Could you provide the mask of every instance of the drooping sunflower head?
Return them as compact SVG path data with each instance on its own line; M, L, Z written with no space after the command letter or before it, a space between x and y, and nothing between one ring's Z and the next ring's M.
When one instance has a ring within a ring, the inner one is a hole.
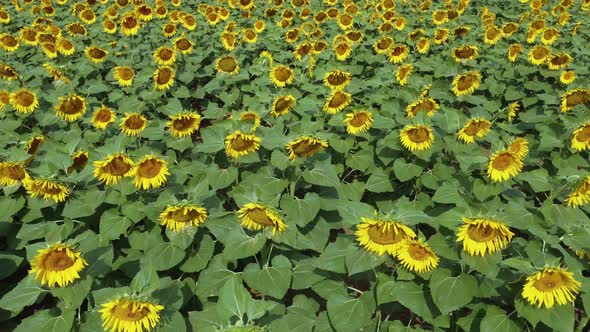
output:
M86 101L84 97L76 95L69 95L71 96L61 97L59 103L55 107L56 115L65 121L72 122L80 118L85 114L86 110Z
M578 105L589 104L590 102L590 89L573 89L575 90L570 90L563 93L561 97L560 112L567 112L573 109Z
M416 50L421 54L426 54L430 48L430 41L428 38L424 38L424 37L420 39L416 45Z
M155 63L158 65L170 65L175 63L176 59L176 53L175 49L166 46L162 46L155 50L153 55Z
M389 59L390 62L398 64L401 63L407 58L409 53L409 49L407 45L401 44L396 44L390 48Z
M454 35L457 37L461 38L466 36L471 30L472 29L468 26L457 26L453 31Z
M181 138L192 134L199 129L201 118L199 114L192 112L186 112L171 116L170 115L170 119L167 123L167 126L172 136Z
M170 88L174 83L176 74L173 68L168 66L159 67L154 73L153 76L154 85L157 90L165 90Z
M325 85L330 88L334 90L343 89L351 82L352 74L348 72L344 71L337 70L333 70L326 73L323 80Z
M560 36L560 32L558 29L554 28L547 28L546 30L545 28L541 34L541 42L545 45L550 45L554 43L558 38Z
M493 181L497 182L501 182L506 181L515 176L522 170L523 164L521 158L517 155L507 150L503 150L495 153L490 159L488 165L487 174Z
M508 112L507 118L509 122L511 122L515 119L517 114L520 110L521 106L520 102L517 101L512 103L507 107L507 114Z
M105 50L101 48L94 46L90 46L92 47L87 47L85 50L85 54L88 59L92 62L96 64L102 63L106 58L109 53Z
M371 127L373 122L373 118L372 113L366 110L358 110L360 111L355 111L347 114L344 121L346 128L347 133L354 135L357 135L367 131Z
M67 172L68 175L76 171L78 171L84 168L87 164L89 155L87 151L77 151L72 157L72 164L68 167Z
M410 76L413 71L414 67L412 64L405 64L397 68L396 75L396 79L400 86L402 86L406 85Z
M126 332L138 332L149 331L156 327L160 319L160 311L165 308L161 305L129 298L119 298L119 299L102 304L102 308L98 311L101 313L102 325L104 329L110 332L117 332L121 331Z
M547 63L548 66L550 70L557 70L565 68L570 64L573 59L569 54L565 53L559 53L548 58Z
M145 155L140 161L135 164L133 172L135 177L134 182L136 188L141 189L159 188L166 183L167 177L170 174L167 166L167 162L157 157L149 155Z
M228 157L235 159L248 154L257 151L260 147L261 139L254 134L247 134L240 131L236 131L229 135L225 139L225 152Z
M220 36L223 45L226 50L230 51L234 49L236 44L236 36L234 33L228 32L222 32Z
M396 255L405 240L416 238L414 231L399 222L393 221L376 220L368 218L362 217L362 222L356 226L357 229L355 233L357 240L368 251L373 252L379 255L383 255L386 253L392 255Z
M467 73L456 76L453 82L453 91L456 96L460 96L472 94L480 85L482 76L479 71L472 71Z
M13 36L7 33L3 33L1 34L0 35L0 48L8 52L13 52L17 50L19 48L20 44L19 40Z
M18 78L18 74L17 73L14 69L9 66L2 64L0 64L0 78L4 79L8 81L11 81Z
M487 218L462 218L464 224L457 231L457 242L462 242L464 251L471 255L477 255L482 256L492 254L505 248L514 236L510 229L500 221Z
M522 51L523 49L522 45L517 43L516 44L512 44L509 48L507 53L509 61L514 62L515 62L518 57Z
M289 158L292 160L302 157L308 157L312 156L321 150L328 147L328 142L314 137L308 136L301 136L295 140L287 143L286 148L289 154Z
M20 113L26 114L31 113L39 106L39 102L35 93L25 88L16 91L10 94L10 102L13 108Z
M193 44L188 38L184 37L180 37L174 40L174 46L176 50L182 54L189 54L191 53L193 48Z
M284 95L282 96L277 96L273 102L271 112L272 115L276 117L286 114L292 111L293 106L295 105L296 101L295 97L291 95Z
M465 60L474 60L478 55L478 50L477 46L471 45L464 45L453 49L452 54L453 59L458 63Z
M0 90L0 111L2 111L5 106L9 104L10 104L10 93L7 92L9 91L4 90Z
M130 12L126 14L121 17L119 25L120 27L121 33L126 36L130 36L137 35L139 31L140 27L140 23L138 19L136 18L135 13Z
M491 122L484 118L474 118L469 120L457 134L458 138L462 140L465 143L474 143L476 138L481 138L485 136L490 130L491 126Z
M277 65L279 66L274 66L271 70L270 74L270 78L274 85L281 88L293 83L295 77L294 72L291 68L281 65Z
M571 70L569 71L563 71L560 75L560 82L565 85L571 84L572 83L576 80L577 76L575 72L576 71Z
M42 179L34 179L29 177L25 177L22 181L22 183L26 190L29 195L34 198L36 197L40 197L46 200L53 200L57 203L64 202L70 193L70 189L64 185L55 181Z
M342 90L333 90L326 100L324 105L323 110L329 114L335 114L341 111L351 103L352 101L351 95L346 92Z
M438 111L440 107L438 103L432 98L426 98L422 97L413 103L408 105L406 108L407 118L414 118L418 113L422 112L426 113L430 118Z
M407 269L419 273L423 273L431 271L438 266L439 258L429 245L417 239L408 239L403 241L397 253L397 257L402 265Z
M129 136L136 136L140 134L144 130L147 125L147 118L139 113L134 112L132 113L125 113L125 115L122 119L120 124L120 128L123 132L125 134Z
M93 173L96 178L107 185L115 184L119 183L122 178L125 177L131 176L133 173L134 162L126 155L121 153L116 153L106 157L105 159L93 162L94 169Z
M579 127L573 132L571 142L571 148L577 151L590 150L590 121L586 121L583 125Z
M575 279L572 273L563 268L557 267L547 267L542 270L526 278L526 282L522 291L522 295L531 305L535 305L539 307L552 308L556 303L562 305L573 302L581 287L581 283Z
M81 253L64 244L55 244L48 248L39 250L31 261L31 268L28 274L35 274L35 280L39 281L42 285L63 287L68 285L80 278L80 273L88 263L82 257Z
M400 140L403 146L412 151L420 151L428 149L431 147L434 140L434 136L432 128L428 125L423 125L406 125L401 131L400 136Z
M115 79L118 82L119 86L130 86L133 84L133 80L135 75L133 69L129 67L125 66L118 66L114 68L113 75Z
M333 50L335 54L338 61L343 61L347 59L352 53L352 47L351 43L347 40L343 40L333 45Z
M544 64L551 55L551 53L550 49L545 46L539 45L537 45L529 51L529 55L528 60L534 65L540 65Z
M294 57L298 60L301 61L303 58L312 53L313 48L313 44L309 42L302 42L297 46L293 52Z
M590 203L590 174L586 178L582 180L580 184L578 185L574 191L569 194L565 201L567 205L574 208L585 204Z
M0 185L5 186L10 186L18 184L21 181L28 177L28 174L25 168L21 163L15 162L9 162L3 161L5 162L0 162Z
M30 138L27 142L27 144L25 150L27 153L32 155L36 153L38 149L45 141L45 137L42 135L38 135Z
M108 125L116 121L116 116L113 110L109 108L102 104L93 114L91 122L94 127L100 129L105 129Z
M175 232L179 232L192 226L198 226L204 223L207 217L207 213L206 209L200 206L190 204L192 205L169 205L160 215L161 225Z
M497 27L497 26L493 25L490 25L485 28L484 33L484 41L486 44L493 45L497 43L502 37L502 30Z
M437 28L434 35L433 42L438 45L441 44L445 43L448 40L449 36L449 30L446 28Z
M390 48L394 43L394 39L388 36L384 36L376 41L373 45L373 48L376 54L387 54Z
M277 232L281 233L285 231L287 227L279 214L268 206L258 203L247 203L237 212L239 217L241 220L241 226L254 231L258 231L268 227L272 228L272 232L273 236Z
M70 41L64 38L59 38L55 46L59 52L60 53L67 56L74 54L75 50L75 45Z
M215 67L218 73L224 73L232 75L239 73L240 67L238 63L236 58L234 56L228 55L229 56L224 56L217 59L215 65Z
M249 111L247 112L243 112L241 113L239 118L241 121L245 121L247 123L251 123L252 125L250 131L253 132L261 125L261 115L254 111Z

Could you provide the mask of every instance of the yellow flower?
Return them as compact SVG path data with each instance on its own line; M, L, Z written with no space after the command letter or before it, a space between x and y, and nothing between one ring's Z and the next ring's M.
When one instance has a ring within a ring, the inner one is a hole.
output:
M192 31L196 29L196 20L194 16L190 14L186 13L183 13L185 14L181 16L181 20L180 22L186 30Z
M252 29L248 28L242 30L242 35L243 41L250 44L254 43L258 40L258 36L256 32Z
M17 50L19 48L20 44L19 40L11 35L7 33L3 33L1 34L0 35L0 48L1 48L5 51L9 52L13 52Z
M192 112L185 112L172 116L170 116L170 120L167 122L167 126L172 136L181 138L187 136L189 136L199 129L201 118L199 114Z
M333 70L328 72L324 75L324 85L328 87L333 90L340 90L345 88L351 81L352 76L349 72L337 70Z
M321 150L328 147L328 143L326 141L316 138L308 136L301 136L295 140L288 143L285 147L289 154L289 158L292 160L302 157L309 157L315 154Z
M253 0L240 0L235 2L237 2L237 4L241 10L248 11L254 8L255 8L255 1Z
M352 51L352 47L349 41L347 40L343 40L345 41L341 41L333 46L333 50L335 54L338 61L343 61L345 60L351 55Z
M322 109L329 114L335 114L341 111L350 104L352 100L351 95L342 90L334 90L328 97Z
M342 14L337 17L337 23L339 27L343 30L346 30L351 29L354 23L353 17L351 15L347 14Z
M176 59L176 51L170 47L162 46L157 49L153 54L154 60L157 65L170 65L175 63Z
M191 226L198 226L204 223L207 217L207 211L203 207L195 205L183 205L179 206L175 205L168 205L164 211L160 215L161 225L166 226L166 228L176 232L181 231Z
M431 271L438 266L439 258L426 243L419 240L409 239L403 241L396 255L400 262L405 268L418 273L423 273Z
M571 84L577 78L576 73L572 70L570 71L563 71L560 75L560 82L565 85Z
M254 126L249 130L253 132L260 126L261 122L261 119L260 115L256 112L252 111L248 112L244 112L240 114L240 120L245 121L252 121Z
M520 138L516 138L509 146L507 150L522 159L527 155L529 150L528 145L528 141L522 137L518 137Z
M102 309L98 310L101 314L102 324L103 329L113 332L140 332L149 331L156 327L160 318L159 312L165 308L160 305L128 298L119 298L119 299L102 304Z
M0 111L2 111L5 106L9 104L10 104L10 94L5 90L0 90Z
M29 195L34 198L36 197L40 197L46 200L50 200L51 199L58 203L65 201L70 194L70 190L65 186L61 184L54 181L41 179L33 179L26 176L22 181L24 187Z
M67 172L68 175L76 171L83 169L86 165L88 161L88 156L89 156L87 151L77 151L72 157L72 164L68 167Z
M523 167L523 163L520 157L514 153L507 150L502 150L495 153L490 159L488 165L487 174L493 181L497 182L501 182L506 181L515 176L521 171Z
M235 57L228 55L229 56L224 56L217 59L215 65L215 67L218 73L226 73L232 75L239 73L240 68L237 61Z
M48 63L44 63L43 66L46 70L52 77L55 80L53 81L57 81L61 80L65 83L69 83L70 79L61 72L58 68L54 67ZM2 74L2 69L0 66L0 74Z
M389 61L396 64L402 63L407 58L409 53L409 49L407 45L401 44L394 44L390 49L389 57Z
M101 107L97 109L93 114L91 122L94 127L100 129L105 129L108 125L112 123L116 120L116 116L114 112L109 108L101 104Z
M406 108L407 118L411 118L415 117L418 113L422 111L426 113L430 118L439 110L440 106L433 98L428 98L422 97L413 103L408 105Z
M347 114L344 121L346 128L347 133L354 135L357 135L367 131L372 125L373 121L373 117L371 112L364 110L356 111Z
M38 148L45 142L45 137L41 135L37 136L35 136L31 137L27 143L27 146L25 150L28 154L34 155L36 153Z
M257 151L260 147L261 139L254 134L245 134L240 131L236 131L229 135L225 139L225 152L227 156L233 159L241 157L253 152Z
M523 49L522 45L517 43L516 44L512 44L509 48L507 54L509 61L514 62L515 62L518 57L522 51Z
M431 147L434 140L433 129L428 125L407 125L400 131L400 140L403 146L412 151L420 151L428 149Z
M498 28L498 27L494 25L490 25L485 28L484 33L484 41L486 44L493 45L495 44L501 39L502 35L502 30Z
M134 185L139 189L143 189L158 188L165 184L166 178L170 174L167 167L167 162L155 156L146 155L143 159L136 163L133 170L133 175L135 176Z
M561 97L560 110L562 112L567 112L573 109L578 105L586 104L590 103L590 89L575 89L564 92Z
M129 12L121 17L119 24L121 31L121 33L125 35L126 36L130 36L137 35L139 31L140 25L138 20L132 12Z
M273 116L277 117L288 113L291 112L293 107L296 102L296 99L291 95L285 95L283 96L277 96L273 102L271 112L270 112Z
M433 42L438 45L445 43L448 39L449 34L449 30L446 28L437 28L435 31L434 35Z
M546 45L550 45L554 43L560 35L560 33L558 29L554 28L545 28L541 34L541 40L542 44Z
M453 82L453 91L456 96L460 96L472 94L480 85L482 76L479 71L471 71L464 74L458 75L455 78Z
M78 23L72 23L65 26L68 33L70 36L75 37L79 35L83 35L83 36L87 35L87 29L82 24Z
M490 130L491 126L491 122L484 118L473 118L468 121L459 131L457 135L459 139L460 139L465 143L474 143L476 138L483 138Z
M80 273L88 264L82 257L81 253L64 244L55 244L48 248L38 250L31 262L31 267L29 274L35 273L35 280L39 281L42 285L63 287L73 283L75 280L80 279Z
M495 253L507 247L514 235L502 222L487 218L462 218L464 225L458 228L457 233L457 242L462 242L464 251L471 255L478 255L482 256Z
M175 24L171 23L166 23L162 28L162 33L165 37L169 38L175 35L177 31L177 28Z
M518 111L519 113L520 108L520 104L518 101L510 104L507 109L507 114L508 112L507 118L509 122L512 122L516 117Z
M11 81L18 78L18 74L17 73L14 69L9 66L1 64L0 65L0 77L8 81Z
M77 95L72 95L65 97L60 97L58 104L54 107L56 111L56 115L65 121L72 122L80 118L85 114L86 110L86 103L85 98Z
M180 37L176 39L175 39L173 43L176 50L185 55L191 53L193 48L193 44L188 38L184 37Z
M236 42L236 36L234 33L228 32L222 32L220 36L223 45L226 50L231 51L235 48Z
M581 287L581 283L574 279L573 273L569 272L565 269L557 267L547 267L542 270L526 278L526 282L522 291L522 296L532 305L536 305L540 307L552 308L556 303L562 305L573 302Z
M104 160L95 161L93 164L94 168L93 174L99 181L103 182L107 185L116 184L124 177L128 177L133 175L134 162L126 155L121 153L116 153L106 157Z
M399 222L393 221L375 220L363 217L361 217L362 222L356 226L357 229L355 233L358 242L367 250L381 256L385 254L396 255L405 240L416 238L414 231Z
M465 36L469 33L471 29L470 27L461 25L461 26L456 27L453 31L454 35L457 37L461 38Z
M21 163L15 162L9 162L3 161L5 162L0 162L0 185L5 186L10 186L18 184L21 181L28 177L28 174L25 168Z
M125 66L117 66L114 68L113 75L115 80L117 80L118 84L123 87L126 86L130 86L133 84L133 80L135 75L133 69L129 67Z
M445 23L449 21L447 14L447 11L441 10L437 10L432 13L432 20L435 25L440 25Z
M14 109L20 113L26 114L31 113L39 106L39 102L35 93L25 88L23 88L10 94L10 103Z
M364 34L360 31L356 30L352 30L346 32L345 36L348 41L354 44L358 44L362 43L364 36Z
M275 235L277 231L281 233L286 230L287 226L279 215L269 207L259 203L247 203L237 212L239 217L241 220L241 226L254 231L258 231L268 227L272 227L272 234Z
M94 12L91 8L92 7L87 7L87 8L80 12L79 17L83 22L89 25L94 23L95 21L96 23L96 16Z
M270 78L274 85L280 88L284 87L293 83L295 77L294 72L291 68L281 65L277 65L279 66L274 66L271 70L270 74Z
M430 48L430 43L428 38L421 38L416 45L416 50L421 54L426 54Z
M71 55L75 53L75 45L70 41L64 38L59 38L55 46L57 50L60 53L67 56Z
M550 70L557 70L565 68L570 64L573 59L569 54L565 53L559 53L548 58L547 63L548 66Z
M406 85L409 77L413 71L414 68L412 64L406 64L399 67L398 68L396 72L396 79L399 85L402 86Z
M390 48L394 43L394 40L390 37L389 36L385 36L375 41L373 45L373 48L376 54L387 54Z
M135 113L125 113L125 117L123 117L120 124L120 128L123 132L125 134L129 136L136 136L140 134L144 130L147 125L147 119L142 115L138 113L134 112Z
M137 16L140 20L145 21L147 22L152 20L153 16L153 11L151 7L145 4L144 4L135 8L135 12Z
M577 151L590 150L590 121L586 121L583 125L579 127L573 132L571 142L571 148Z
M505 23L502 27L502 33L504 37L509 37L519 29L519 25L517 23L513 22L507 22L509 23Z
M465 60L475 60L475 59L478 55L478 48L477 46L469 45L464 45L453 49L451 54L456 63L460 63Z
M551 55L551 50L546 47L541 45L537 45L529 51L529 53L528 60L534 65L540 65L544 64Z
M106 58L109 53L105 50L101 48L93 46L85 48L85 54L88 59L92 62L96 64L103 62Z
M590 203L590 175L587 176L573 192L569 194L565 201L567 205L574 208L585 204Z
M165 90L170 88L174 84L175 78L175 73L174 69L168 66L164 66L159 68L154 72L153 77L152 76L156 90Z

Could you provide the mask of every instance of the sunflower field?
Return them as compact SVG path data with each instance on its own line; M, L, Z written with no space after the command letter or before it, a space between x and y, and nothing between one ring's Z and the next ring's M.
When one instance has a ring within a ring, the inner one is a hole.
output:
M0 12L0 331L96 332L348 331L589 331L590 320L590 0L202 0L2 0Z

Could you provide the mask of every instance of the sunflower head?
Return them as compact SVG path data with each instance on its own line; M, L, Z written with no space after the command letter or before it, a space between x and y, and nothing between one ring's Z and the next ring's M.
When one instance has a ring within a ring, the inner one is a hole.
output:
M170 88L174 83L176 73L172 67L166 66L162 66L155 71L153 75L154 85L157 90L165 90Z
M196 205L169 205L160 215L161 225L175 232L179 232L192 226L198 226L204 223L207 217L207 212L203 207Z
M403 62L407 58L409 53L409 49L407 45L401 44L395 44L390 48L389 59L390 62L398 64Z
M0 64L0 78L2 78L8 81L11 81L18 78L18 75L16 71L12 68L6 65Z
M388 36L384 36L376 41L373 45L373 48L376 54L387 54L390 48L394 43L394 39Z
M540 307L552 308L556 303L562 305L573 302L581 287L581 283L575 279L572 273L563 268L557 267L547 267L542 270L526 278L526 281L522 291L522 295L530 304Z
M487 174L493 181L498 182L503 182L508 180L512 177L516 176L522 170L523 164L521 158L516 154L507 150L503 150L495 153L490 159L488 165Z
M414 239L408 239L403 241L397 253L397 257L402 265L407 269L419 273L423 273L431 271L438 266L439 258L430 247L428 244L424 243L420 240Z
M569 194L565 201L567 205L574 208L585 204L590 203L590 175L587 175L581 182L573 192Z
M359 111L355 111L347 114L344 121L346 128L347 133L354 135L357 135L367 131L371 126L373 122L373 118L372 113L366 110L361 110Z
M122 331L126 332L135 331L141 332L145 331L149 331L156 327L160 318L159 312L165 308L160 305L148 302L137 300L130 298L119 298L119 299L102 304L102 308L98 311L101 313L102 325L104 329L110 332Z
M166 46L162 46L155 50L153 55L155 63L158 65L171 65L175 63L176 59L176 53L175 49Z
M334 71L327 72L324 77L323 81L326 86L333 90L343 89L351 82L352 74L348 72L337 70L332 70Z
M114 68L113 75L115 79L121 87L122 86L131 86L133 82L133 79L135 75L133 69L129 67L125 66L118 66Z
M260 148L261 139L254 134L247 134L240 131L236 131L229 135L225 139L225 151L227 156L233 159L235 159L256 151Z
M67 172L68 175L76 171L83 169L86 165L88 161L89 156L87 151L77 151L72 157L72 164L68 167Z
M122 119L120 124L120 128L123 132L125 134L129 136L137 136L146 128L147 124L147 118L139 113L134 112L132 113L125 113L125 115Z
M116 153L106 157L105 159L93 162L94 169L93 173L96 178L107 185L115 184L119 183L122 178L125 177L131 176L133 173L134 162L127 156L121 153Z
M562 94L561 99L560 112L567 112L573 109L578 105L589 104L590 102L590 89L576 89L570 90Z
M464 251L471 255L477 255L482 256L495 253L505 248L513 237L514 235L509 228L499 221L487 218L462 218L464 225L457 230L457 242L462 242Z
M520 102L517 101L512 103L507 107L507 114L508 112L507 118L509 122L511 122L515 119L517 114L520 110L521 106Z
M77 95L72 95L65 97L61 97L59 103L55 107L56 115L66 121L71 122L76 120L80 118L85 114L86 110L86 102L85 98Z
M291 68L281 65L277 65L279 66L274 66L271 70L270 74L270 78L274 85L281 88L293 83L295 77L294 72Z
M38 197L42 198L46 200L53 200L57 203L60 203L66 200L70 193L70 189L64 185L55 181L42 179L34 179L29 177L25 177L22 181L24 187L29 195L34 198Z
M215 67L218 73L224 73L232 75L239 73L240 67L238 63L236 58L234 56L228 55L229 56L224 56L217 59L215 65Z
M535 65L540 65L544 64L551 55L551 53L550 49L545 46L539 45L537 45L529 51L529 58L528 56L529 62L530 62Z
M529 144L527 140L525 138L519 137L520 138L516 138L509 146L507 150L522 159L528 154L529 149L528 144Z
M82 258L81 253L64 244L55 244L48 248L39 250L31 261L31 268L29 271L30 274L35 274L35 280L39 281L42 285L63 287L68 285L80 278L80 273L88 263Z
M570 64L573 59L569 54L565 53L559 53L548 58L547 64L550 70L557 70L565 68Z
M588 121L574 131L572 135L571 144L572 149L577 151L590 150L590 121Z
M281 96L277 96L273 102L271 112L272 115L276 117L286 114L292 111L292 109L296 102L296 98L291 95L285 95Z
M91 121L93 126L98 129L104 129L111 123L115 122L116 118L115 112L111 109L103 105L100 106L93 114Z
M489 132L491 127L491 123L489 120L482 118L475 118L469 120L458 133L457 137L465 143L474 143L476 138L481 138L485 136Z
M16 91L10 94L10 102L13 108L19 112L26 114L31 113L39 106L39 102L35 93L25 88Z
M453 91L456 96L460 96L472 94L480 85L482 76L479 71L472 71L467 73L456 76L453 82Z
M180 37L174 40L174 46L176 50L182 54L189 54L191 53L193 48L193 44L188 38L184 37Z
M417 113L423 112L427 114L427 116L431 117L439 110L440 106L433 98L428 98L422 97L413 103L408 105L406 108L407 118L413 118L419 114Z
M104 61L109 53L105 50L96 46L86 47L85 53L86 57L92 62L96 64L101 63Z
M413 71L414 67L412 64L405 64L397 68L396 75L396 79L398 83L401 87L402 86L406 85L410 76Z
M459 63L465 60L474 60L478 55L478 50L477 46L469 45L464 45L453 49L452 54L453 59L458 63Z
M316 138L308 136L302 136L293 141L287 143L286 148L289 154L289 158L292 160L302 157L309 157L315 154L321 150L327 148L328 144L326 141Z
M281 233L285 231L287 227L279 214L268 206L258 203L247 203L237 212L239 217L241 220L241 225L249 230L258 231L268 227L272 228L272 232L273 236L277 232Z
M167 126L172 136L181 138L192 134L199 129L201 121L201 117L199 114L192 112L186 112L171 116L169 122L168 120Z
M5 186L10 186L18 184L21 181L28 177L28 174L23 164L16 162L9 162L3 161L5 162L0 162L0 185Z
M135 176L134 183L138 189L143 189L158 188L165 184L169 173L166 161L154 156L147 155L134 165L133 175Z
M577 76L575 72L576 71L571 70L569 71L563 71L560 75L560 82L565 85L568 85L572 83L576 80Z
M406 125L402 130L400 134L400 140L403 146L412 151L420 151L428 149L431 147L434 140L433 129L428 125L423 125Z
M376 220L368 218L362 217L362 222L356 226L357 230L355 233L357 240L368 251L373 252L379 255L383 255L386 253L392 255L396 255L402 244L406 240L416 238L414 231L399 222L393 221Z

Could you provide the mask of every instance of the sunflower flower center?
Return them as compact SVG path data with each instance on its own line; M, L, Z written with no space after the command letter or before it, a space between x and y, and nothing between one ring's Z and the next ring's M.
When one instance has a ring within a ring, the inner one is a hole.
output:
M82 100L78 98L67 98L69 99L65 100L60 109L60 111L66 114L76 114L80 112L83 108L84 105Z
M168 218L181 223L186 223L197 219L200 215L200 213L194 210L190 210L178 209L168 214Z
M7 177L11 179L12 180L17 180L19 181L25 178L25 171L23 167L19 165L12 165L12 166L0 168L1 173L0 173L3 177Z
M275 73L275 75L274 75L277 80L281 82L286 82L291 76L291 72L289 69L285 68L278 68Z
M96 117L96 120L99 122L107 122L111 120L111 114L108 110L104 109L100 110Z
M232 149L236 151L245 151L252 147L253 143L251 140L243 139L245 138L241 136L243 135L237 135L236 137L232 139L231 144Z
M549 53L549 51L545 48L536 48L533 52L533 58L537 60L539 60L545 58Z
M411 257L416 260L420 261L424 260L428 258L429 254L425 247L419 244L410 244L408 248L408 252Z
M2 39L2 41L5 45L9 47L13 47L17 45L17 41L14 37L10 36L4 36Z
M137 26L137 22L135 18L131 17L126 17L123 22L123 26L128 29L131 29Z
M466 129L464 131L466 135L472 136L476 135L479 132L480 128L480 123L478 122L472 122L472 123L468 125Z
M138 115L134 115L130 117L124 122L129 129L134 130L140 129L144 124L144 120L139 116Z
M196 120L197 119L195 119L191 117L181 117L183 118L175 119L173 122L173 128L179 131L183 131L192 128Z
M237 67L236 61L233 58L229 57L225 57L220 60L219 65L220 69L224 72L232 73Z
M26 107L31 106L34 102L34 97L31 93L24 91L22 92L20 92L16 97L17 104Z
M344 104L346 101L346 95L340 92L338 92L330 99L329 106L329 107L333 108L337 108Z
M468 76L463 76L459 78L457 86L457 88L459 91L463 91L467 90L473 86L475 79L475 77L471 75L466 75Z
M160 58L161 59L165 61L170 60L172 57L173 53L171 50L167 49L163 49L159 51L158 55Z
M132 77L133 79L133 72L129 69L127 68L123 68L118 70L118 75L122 78L120 79L126 80L130 80Z
M590 94L584 91L575 91L575 92L571 94L566 97L566 102L567 106L574 106L585 103L590 99Z
M503 171L509 168L514 165L515 161L515 157L510 153L501 153L503 154L499 154L496 158L495 157L492 163L493 168L497 170Z
M112 314L119 319L126 321L131 321L133 322L141 320L149 314L149 310L146 308L141 308L140 310L136 310L129 304L118 304L112 309Z
M407 134L410 140L415 143L422 143L428 141L429 137L429 131L425 128L416 128L409 130Z
M385 230L383 226L374 225L368 226L368 235L371 240L376 243L383 245L387 245L394 244L400 242L404 238L402 232L397 232L393 226Z
M272 221L268 216L264 208L262 208L257 207L249 210L248 211L246 215L249 218L258 224L268 226L274 225Z
M580 142L584 142L590 140L590 125L586 125L576 136L576 140Z
M169 69L167 68L161 68L158 72L157 79L157 83L160 84L165 84L169 82L171 78L171 73Z
M545 272L542 277L534 282L534 287L539 290L547 292L555 290L562 286L564 284L564 280L560 273L554 272Z
M140 176L146 178L152 178L158 176L162 167L162 165L160 161L152 159L148 159L139 165L139 167L138 171Z
M62 271L74 265L74 261L69 257L65 251L59 250L54 250L47 254L43 263L46 270L53 271Z
M335 85L336 86L344 83L348 80L346 75L341 73L333 73L328 76L328 81L331 85Z
M489 226L475 225L470 225L467 232L468 232L470 238L475 241L480 242L485 242L494 239L496 235L496 233L494 229L488 225Z
M365 113L356 113L350 121L350 125L354 126L355 127L360 127L367 123L368 119L368 115Z
M101 49L97 48L92 48L89 52L90 56L91 56L96 59L101 59L105 57L106 56L106 52Z
M188 50L191 46L190 42L186 39L184 38L179 40L175 43L175 44L177 48L183 51Z

